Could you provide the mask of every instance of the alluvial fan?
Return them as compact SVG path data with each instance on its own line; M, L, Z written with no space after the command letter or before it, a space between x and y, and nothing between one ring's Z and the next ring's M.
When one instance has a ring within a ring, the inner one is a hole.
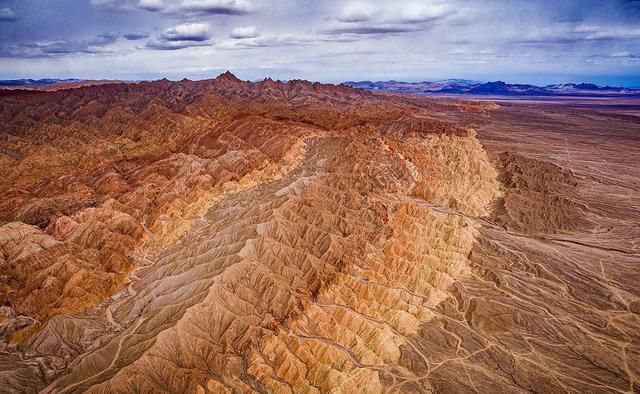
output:
M351 88L298 81L249 83L226 73L213 80L103 85L25 95L8 94L0 100L0 294L0 392L200 392L462 392L471 391L620 392L640 390L640 343L639 174L629 174L630 182L593 168L586 148L563 157L565 145L583 136L548 133L544 150L535 131L528 131L518 109L482 102L462 102L370 93ZM620 118L620 137L609 149L640 149L625 142L638 123ZM540 111L538 122L557 115ZM521 122L510 130L510 118Z

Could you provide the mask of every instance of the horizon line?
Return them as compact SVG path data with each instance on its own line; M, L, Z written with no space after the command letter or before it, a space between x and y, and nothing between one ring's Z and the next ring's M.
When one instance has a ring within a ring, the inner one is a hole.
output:
M627 89L640 89L640 84L636 85L628 84L603 84L592 82L592 80L584 80L577 79L570 82L558 82L542 84L538 84L530 82L525 82L511 81L507 79L481 79L460 77L438 78L430 78L418 79L412 78L404 80L395 78L385 79L346 79L338 81L324 81L312 80L304 78L296 78L282 79L265 76L264 78L248 79L237 78L243 81L251 82L255 83L270 79L274 81L288 82L298 80L338 85L350 82L358 83L367 82L377 83L394 82L410 84L429 83L448 81L466 81L480 84L501 82L511 85L529 85L539 87L570 84L592 84L599 87L624 88ZM228 70L227 71L207 77L197 78L188 78L190 77L176 78L167 76L151 78L131 79L107 78L53 77L25 77L1 78L0 82L19 81L23 81L30 80L34 81L53 80L62 82L67 81L107 81L131 83L148 82L160 81L164 79L174 82L178 82L183 80L196 81L201 81L214 79L226 73L230 73L236 77L236 74Z

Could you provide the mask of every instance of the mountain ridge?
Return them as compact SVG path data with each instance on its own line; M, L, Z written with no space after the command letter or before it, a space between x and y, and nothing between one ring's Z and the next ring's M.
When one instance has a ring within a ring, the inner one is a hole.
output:
M640 89L608 86L600 86L590 83L570 83L552 84L541 86L530 84L513 84L500 81L481 82L461 79L447 79L439 81L405 82L391 80L387 81L347 81L342 84L370 91L387 91L397 93L419 94L426 95L449 94L472 95L526 96L640 96Z
M48 85L56 83L67 82L75 82L80 81L83 79L73 78L60 79L52 78L33 79L31 78L24 78L20 79L14 79L0 80L0 86L26 85Z
M441 80L431 81L408 82L395 80L377 81L366 80L358 81L346 81L335 85L344 85L370 91L384 91L400 93L428 95L449 94L472 95L524 96L622 96L628 97L640 96L640 88L630 87L602 86L587 82L579 82L548 84L542 86L524 83L510 83L500 80L483 82L476 80L457 78L449 78ZM0 89L53 91L95 85L109 84L154 82L153 80L137 81L102 79L91 79L69 78L60 79L52 78L45 78L37 79L26 78L16 79L0 80ZM191 80L184 78L179 82L198 82L216 79L221 79L231 82L250 82L239 79L229 71L215 78L207 78L199 80ZM289 82L271 79L267 77L262 80L257 80L252 82ZM178 82L164 78L159 81ZM293 79L290 82L303 80Z

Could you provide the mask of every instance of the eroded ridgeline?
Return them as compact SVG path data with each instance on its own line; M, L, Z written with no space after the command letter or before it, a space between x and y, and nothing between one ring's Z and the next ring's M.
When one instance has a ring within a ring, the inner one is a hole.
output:
M88 356L108 363L97 378L90 357L77 370L53 383L50 389L89 388L95 391L128 390L132 387L219 392L223 390L312 391L380 391L402 381L418 379L432 367L412 338L437 314L436 305L452 296L447 291L456 279L470 274L467 257L475 238L474 222L462 216L443 211L451 208L479 216L498 192L496 176L474 134L384 134L379 127L369 126L317 133L306 140L306 152L298 167L277 180L229 194L215 204L177 246L159 256L157 264L147 267L140 280L146 282L138 296L144 309L125 305L114 315L136 323L104 350ZM150 345L144 332L153 332L172 320L171 327L161 331ZM135 360L117 369L118 361L112 360L114 349L119 350L117 360L126 360L128 352ZM159 315L180 310L177 320Z
M53 314L20 336L11 363L25 363L20 376L8 374L8 382L51 392L242 391L308 392L343 391L381 391L423 379L438 366L418 339L438 314L442 301L456 302L451 285L471 274L468 257L477 233L474 217L485 215L488 204L499 194L496 174L472 131L428 117L439 105L419 107L349 89L296 81L286 84L267 81L257 84L245 83L225 75L213 81L173 84L164 82L118 91L118 100L136 103L121 107L90 94L80 100L79 108L112 107L97 118L92 115L82 121L97 127L110 118L130 117L128 153L117 162L78 173L73 179L86 185L98 208L66 206L50 216L30 210L52 224L38 230L60 242L58 256L65 256L65 244L91 251L101 245L102 235L92 229L115 229L105 233L119 241L121 233L129 234L124 221L141 230L128 250L122 250L129 264L115 273L131 281L107 300L113 289L95 295L72 313ZM38 199L39 189L24 198L29 207L52 203ZM75 282L64 275L60 294L70 294ZM147 123L171 132L140 133ZM23 354L46 361L39 364L20 361ZM25 238L9 245L17 250L31 241ZM97 212L111 212L106 228ZM81 232L92 242L75 245ZM11 210L13 220L28 219L18 211ZM40 244L42 257L47 259L48 244ZM137 141L146 149L136 158ZM63 188L66 199L75 189Z

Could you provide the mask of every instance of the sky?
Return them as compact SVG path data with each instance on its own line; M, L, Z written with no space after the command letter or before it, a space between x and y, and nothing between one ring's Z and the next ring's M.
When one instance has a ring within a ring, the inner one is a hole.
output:
M451 78L540 84L583 82L620 86L640 86L640 0L510 0L356 0L352 1L268 0L0 0L0 79L23 78L69 78L138 80L167 78L172 80L211 78L229 69L241 79L258 80L267 77L284 80L298 78L324 82L374 80L431 81Z

